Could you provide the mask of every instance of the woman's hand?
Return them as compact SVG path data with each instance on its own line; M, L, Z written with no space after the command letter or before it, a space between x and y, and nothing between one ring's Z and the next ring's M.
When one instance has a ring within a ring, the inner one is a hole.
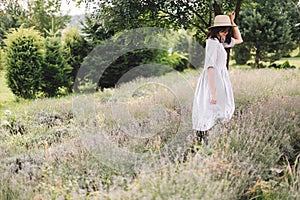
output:
M216 95L211 95L211 98L210 103L212 104L216 104L217 102L217 100Z
M235 17L235 11L232 11L229 16L230 18L231 23L234 27L235 25L235 21L234 23Z

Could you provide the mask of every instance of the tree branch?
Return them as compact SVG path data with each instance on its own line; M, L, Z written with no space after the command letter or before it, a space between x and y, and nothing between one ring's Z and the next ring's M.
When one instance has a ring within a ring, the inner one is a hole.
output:
M235 22L238 22L239 13L241 8L242 0L237 0L235 11L236 15L235 13Z
M198 12L194 9L195 8L191 6L184 2L182 2L184 6L185 5L191 12L192 10L192 13L196 15L206 27L209 27L209 24L202 18L204 17L200 15L199 12Z
M215 1L214 1L213 5L215 16L218 15L222 14L222 10L220 5Z
M196 27L201 30L204 34L208 34L207 33L206 29L205 29L198 25L192 22L190 22L190 24Z

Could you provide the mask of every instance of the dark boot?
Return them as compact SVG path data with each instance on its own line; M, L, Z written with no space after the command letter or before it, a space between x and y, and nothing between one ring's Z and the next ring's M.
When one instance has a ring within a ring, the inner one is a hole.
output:
M206 146L208 143L208 131L196 131L196 138L198 143L202 143L203 142Z
M203 139L204 135L204 132L202 131L196 131L196 138L198 143L201 143Z
M208 131L204 131L203 136L203 143L206 145L208 145Z

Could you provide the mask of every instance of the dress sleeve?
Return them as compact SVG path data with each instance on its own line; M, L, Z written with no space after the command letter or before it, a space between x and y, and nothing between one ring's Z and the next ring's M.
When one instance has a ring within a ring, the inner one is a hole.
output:
M215 67L216 66L217 56L217 50L218 46L217 42L219 41L215 41L211 39L208 39L206 42L206 49L204 69L206 69L211 66L211 67Z
M224 48L232 48L235 44L235 39L233 38L231 38L231 42L229 44L227 43L223 43Z

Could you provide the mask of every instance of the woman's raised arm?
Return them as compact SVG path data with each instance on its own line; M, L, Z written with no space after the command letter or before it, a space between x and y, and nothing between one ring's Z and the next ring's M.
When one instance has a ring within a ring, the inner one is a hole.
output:
M235 12L233 12L235 11L231 12L229 16L230 16L231 23L233 27L232 26L233 32L233 36L235 40L235 44L241 44L243 41L241 34L238 27L235 23L234 21L235 17Z

